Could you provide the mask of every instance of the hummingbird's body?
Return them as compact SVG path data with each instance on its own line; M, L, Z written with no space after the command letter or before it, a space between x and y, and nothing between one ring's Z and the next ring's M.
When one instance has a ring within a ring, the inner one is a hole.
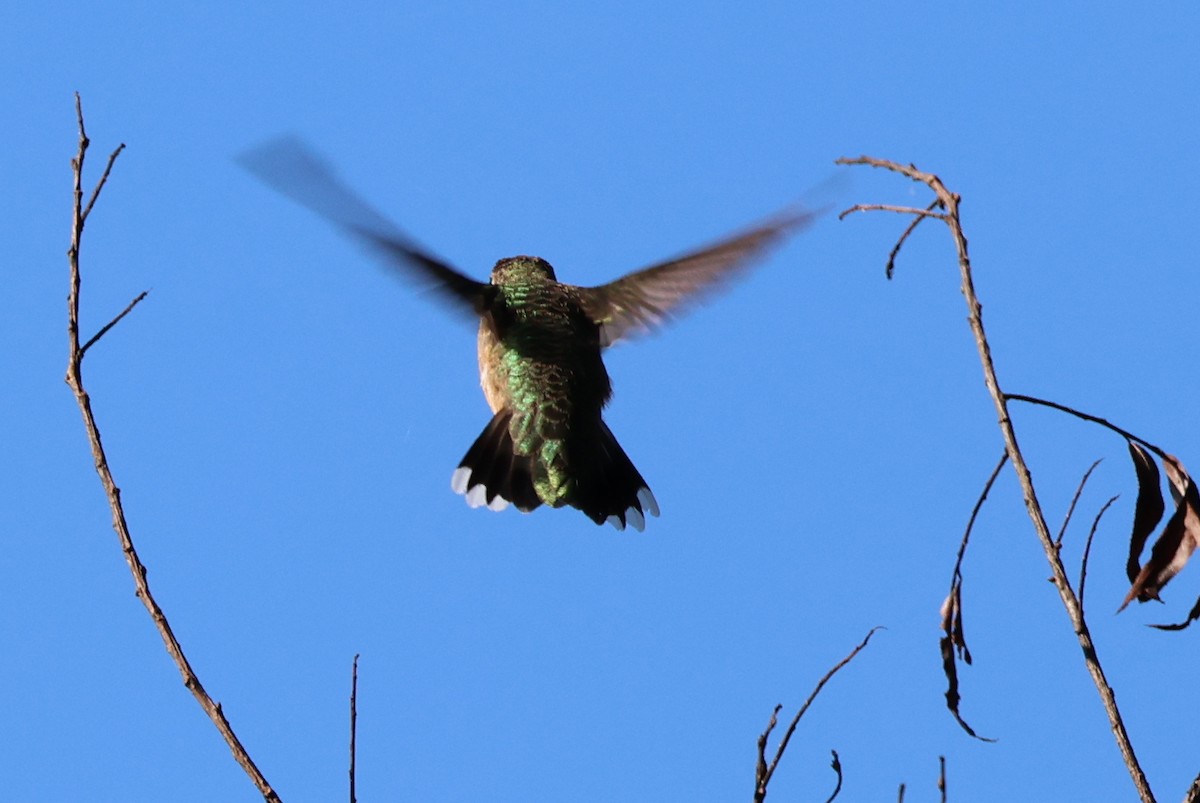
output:
M601 356L601 327L588 316L580 289L558 282L550 265L540 258L522 256L499 261L492 272L491 285L496 289L481 319L478 342L481 383L494 418L465 456L451 482L455 491L466 495L470 505L501 509L510 502L526 513L543 503L555 507L574 505L600 524L607 520L622 527L627 522L642 530L645 514L659 515L657 504L649 489L602 419L602 410L611 396L611 384Z
M616 342L650 330L763 254L787 234L809 225L816 215L806 210L791 210L709 246L592 288L559 283L551 265L539 257L519 256L497 261L488 283L477 282L426 252L340 183L319 160L294 141L269 145L243 158L245 164L268 183L329 218L382 253L389 264L404 267L442 293L447 300L479 319L478 351L481 385L494 417L468 451L452 476L452 490L464 495L471 506L501 510L510 503L526 513L541 505L576 507L598 523L643 530L645 514L660 515L654 495L602 419L602 411L612 394L611 383L600 353Z

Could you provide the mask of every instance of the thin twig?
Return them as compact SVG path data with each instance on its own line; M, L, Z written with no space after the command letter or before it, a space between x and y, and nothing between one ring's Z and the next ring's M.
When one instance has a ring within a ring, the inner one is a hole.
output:
M908 238L913 232L918 224L930 216L928 213L940 205L940 201L936 199L929 204L925 211L927 214L915 216L909 225L901 235L890 252L885 268L885 275L888 280L892 279L894 275L895 263L897 257L901 249ZM938 219L944 219L940 214Z
M859 652L865 648L876 631L883 628L877 626L871 629L863 640L844 658L822 677L794 717L779 744L773 760L767 765L765 753L768 737L777 723L777 716L782 706L776 705L767 727L758 740L758 754L754 802L759 803L765 799L768 785L776 769L799 722L829 680L840 670L856 657Z
M922 172L912 165L904 166L891 161L862 156L837 160L838 164L865 165L895 172L930 188L946 210L944 218L954 239L960 273L961 290L968 306L969 320L980 358L986 386L993 401L1006 448L1024 495L1027 511L1051 568L1053 579L1082 651L1085 663L1101 698L1120 752L1143 803L1152 803L1154 797L1144 773L1137 759L1117 705L1114 692L1108 683L1095 650L1095 646L1078 600L1070 588L1065 567L1056 549L1034 487L1030 471L1021 451L1007 407L1008 398L1001 390L982 320L982 307L975 292L966 238L962 230L959 213L960 196L949 191L936 175Z
M1096 531L1102 517L1108 509L1119 497L1114 495L1102 506L1094 519L1089 532L1081 560L1078 597L1081 611L1084 610L1084 595L1088 564L1090 556L1090 551Z
M144 291L134 298L126 308L102 328L80 348L81 356L86 353L89 348L98 341L139 303L148 295L148 291Z
M946 771L946 763L945 756L939 756L939 775L937 785L940 795L940 799L941 803L946 803L947 799Z
M352 665L352 685L350 699L350 732L349 749L350 753L349 764L349 797L350 803L356 803L356 731L357 713L356 709L357 697L357 670L359 654L355 654Z
M931 211L937 204L936 200L933 205L926 209L888 204L856 204L844 210L837 217L841 220L852 214L859 212L878 211L886 211L898 213L915 215L919 218L931 217L946 221L946 215Z
M66 381L74 394L82 415L96 469L108 498L114 526L136 587L136 594L149 613L171 657L180 671L185 684L226 741L236 759L268 802L280 800L238 739L223 712L221 705L212 700L191 667L162 610L151 593L147 578L147 571L134 546L120 498L120 492L109 467L99 431L82 378L82 363L86 346L81 349L78 335L80 280L79 251L85 220L97 199L120 148L111 155L103 177L96 187L86 208L82 207L82 174L85 155L89 143L84 126L80 99L77 93L76 103L79 138L78 152L72 162L74 174L74 195L72 241L69 252L70 284L68 308L69 357ZM89 347L114 325L137 303L140 297L88 342Z
M956 585L961 586L962 580L961 568L965 557L965 553L974 524L981 509L989 494L992 487L1008 458L1008 452L1004 451L984 486L971 512L958 552L952 579L952 587Z
M1102 460L1102 458L1096 460L1085 472L1081 479L1074 494L1055 542L1056 548L1061 549L1064 537L1076 506L1090 476Z
M1139 437L1104 419L1075 409L1059 403L1021 394L1004 394L1005 401L1019 401L1052 408L1069 414L1083 420L1098 424L1122 436L1143 446L1165 460L1173 459L1166 452L1159 447Z

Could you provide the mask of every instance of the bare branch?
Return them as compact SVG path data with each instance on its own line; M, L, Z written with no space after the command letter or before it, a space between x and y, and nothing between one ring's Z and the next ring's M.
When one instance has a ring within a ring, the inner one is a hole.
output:
M871 166L897 173L928 187L945 210L944 220L950 230L957 254L960 276L960 287L968 307L968 318L980 358L985 384L992 399L1008 455L1022 489L1028 514L1050 565L1054 582L1080 646L1084 660L1104 707L1120 751L1141 800L1150 803L1154 798L1145 775L1138 762L1118 708L1114 693L1107 681L1081 607L1069 584L1065 568L1050 532L1034 487L1030 471L1020 448L1007 406L1008 398L1001 389L982 320L982 306L975 291L967 241L961 225L959 212L960 196L949 191L936 175L920 171L912 164L907 165L867 156L837 160L838 164Z
M947 799L946 772L945 774L946 765L945 756L939 756L939 775L937 785L940 795L940 799L941 803L946 803Z
M77 93L76 106L80 139L78 151L72 162L74 174L74 198L72 240L69 256L71 284L68 300L69 356L66 381L74 394L82 415L96 469L106 493L112 514L113 524L135 584L136 594L149 613L171 657L180 671L184 683L222 735L238 763L242 766L267 802L280 800L238 739L224 714L220 704L212 700L191 667L162 610L152 595L147 579L147 571L135 548L120 498L120 491L109 467L99 431L82 378L83 352L130 311L145 294L139 297L81 348L78 335L80 277L79 250L85 219L97 199L121 147L111 155L103 177L94 189L86 209L82 208L82 170L89 141L85 133L81 103Z
M758 738L758 757L756 773L755 803L761 803L765 798L769 782L775 771L799 722L829 680L840 670L856 657L858 653L866 647L874 633L882 628L877 626L868 632L865 638L844 658L822 677L794 717L779 744L773 759L768 766L765 754L766 746L769 735L777 724L777 715L783 706L776 705L766 729Z

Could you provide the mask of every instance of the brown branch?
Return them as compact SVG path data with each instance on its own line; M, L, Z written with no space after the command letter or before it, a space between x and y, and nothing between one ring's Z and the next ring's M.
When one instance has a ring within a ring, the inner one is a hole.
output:
M352 684L350 700L349 781L349 797L350 803L356 803L356 734L357 712L356 708L357 698L357 670L359 654L355 654L352 665Z
M919 171L916 167L867 156L837 159L837 164L864 165L888 170L927 186L945 209L944 219L954 241L958 259L961 289L968 307L969 321L981 362L985 383L994 405L1005 446L1022 490L1028 514L1050 565L1054 582L1080 646L1085 663L1099 694L1119 749L1141 800L1150 803L1154 798L1146 777L1138 762L1117 705L1114 692L1107 682L1079 602L1069 586L1065 567L1056 548L1035 490L1030 471L1020 448L1007 406L1008 397L1001 390L982 319L982 308L975 291L966 238L961 226L959 211L960 196L949 191L936 175Z
M72 240L69 252L70 286L68 305L69 358L66 381L74 394L81 413L97 471L107 496L112 514L113 524L135 584L137 596L149 613L171 657L181 673L184 683L222 735L237 761L247 772L266 801L279 801L279 798L239 741L223 712L222 707L209 696L190 665L163 612L150 591L146 568L140 560L133 542L120 498L120 492L109 467L100 434L82 378L83 352L128 313L145 294L140 296L81 348L78 335L80 284L79 250L85 221L97 199L121 147L111 155L103 176L96 186L86 207L82 203L82 175L85 156L89 143L85 130L80 98L76 93L76 104L79 139L77 155L72 161L74 176L74 194Z
M780 742L774 757L768 766L766 759L766 747L769 736L777 724L777 715L783 706L777 705L772 714L767 727L757 740L758 752L754 801L760 803L765 799L769 782L775 771L799 722L829 680L840 670L856 657L859 652L865 648L874 634L881 627L876 627L871 629L863 640L844 658L822 677L794 717ZM840 768L839 770L839 789L840 787Z

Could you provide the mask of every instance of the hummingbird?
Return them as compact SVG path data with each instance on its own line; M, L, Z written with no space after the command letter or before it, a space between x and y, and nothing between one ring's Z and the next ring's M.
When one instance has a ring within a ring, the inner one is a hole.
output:
M496 261L487 282L477 281L433 255L344 185L324 162L299 141L289 137L262 145L239 158L244 167L271 187L326 218L376 252L387 263L439 293L446 302L478 319L478 363L482 390L493 416L454 470L450 487L472 506L499 511L511 505L526 513L542 505L576 507L598 524L643 531L646 515L659 516L660 509L653 493L602 417L612 394L612 385L601 354L613 344L654 330L761 258L790 235L812 224L818 213L802 207L788 208L723 239L592 288L561 283L549 262L537 256L513 256Z

